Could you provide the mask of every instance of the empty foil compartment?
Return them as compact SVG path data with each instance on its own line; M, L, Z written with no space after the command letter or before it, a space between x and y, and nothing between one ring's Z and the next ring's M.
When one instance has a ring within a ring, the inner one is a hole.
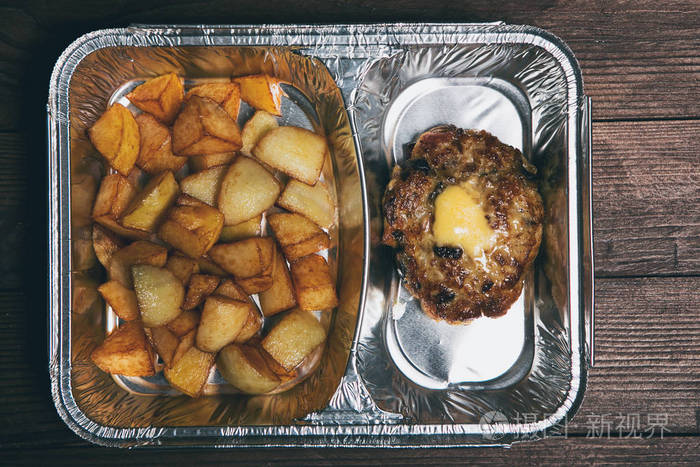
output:
M592 337L592 284L588 105L576 60L560 40L537 28L496 24L406 24L398 25L276 26L145 26L93 32L75 41L56 63L49 94L50 248L50 371L53 395L59 414L74 431L89 441L110 446L438 446L502 445L556 431L576 411L583 397ZM81 318L71 313L71 175L95 156L84 137L84 130L110 99L120 99L130 82L173 70L192 82L265 71L288 81L287 123L313 128L328 135L332 155L323 177L333 181L339 220L328 262L335 266L341 304L328 321L329 341L317 373L286 394L250 397L229 393L214 374L208 396L193 400L170 393L160 380L115 380L92 366L88 353L110 325L110 314ZM502 141L520 149L538 169L538 181L546 212L542 246L520 297L503 318L480 318L468 325L450 325L429 319L400 284L391 249L380 245L382 218L380 203L392 166L405 157L406 146L427 129L441 123L490 131Z

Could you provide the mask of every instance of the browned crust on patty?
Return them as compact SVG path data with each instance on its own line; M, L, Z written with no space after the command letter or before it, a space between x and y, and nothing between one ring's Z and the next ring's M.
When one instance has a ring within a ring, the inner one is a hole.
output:
M537 255L542 235L543 205L533 176L534 170L518 150L504 144L486 131L461 130L453 126L440 126L428 130L419 137L409 160L394 169L383 199L384 223L383 243L396 248L398 265L403 277L405 287L420 301L424 311L436 318L452 322L468 321L483 315L491 317L503 315L522 292L523 275ZM431 232L434 219L434 201L438 194L448 186L468 181L478 188L487 222L496 233L495 246L487 250L482 258L474 259L457 248L439 248Z

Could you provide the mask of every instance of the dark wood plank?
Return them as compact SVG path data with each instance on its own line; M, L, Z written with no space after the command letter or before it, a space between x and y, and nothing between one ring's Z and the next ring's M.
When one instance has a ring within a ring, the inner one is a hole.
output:
M650 275L700 275L700 153L692 142L700 139L700 121L664 121L660 122L614 122L594 124L593 133L594 227L596 258L596 274L600 276L619 275L631 276Z

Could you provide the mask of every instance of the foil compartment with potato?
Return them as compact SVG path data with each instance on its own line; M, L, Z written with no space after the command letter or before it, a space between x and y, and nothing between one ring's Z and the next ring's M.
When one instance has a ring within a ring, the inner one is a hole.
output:
M409 25L135 27L94 32L75 41L60 58L52 76L49 100L50 257L50 372L54 399L60 416L81 437L108 446L164 445L169 446L456 446L510 443L561 426L581 404L592 347L592 282L590 190L589 101L583 94L580 72L571 52L558 39L539 29L524 26L415 24ZM103 309L83 316L70 315L73 281L101 279L72 275L71 245L82 236L69 190L77 169L91 171L94 154L84 131L102 113L109 99L119 100L136 81L173 71L193 82L264 72L289 82L281 123L302 126L327 134L333 169L323 174L337 202L339 223L327 258L336 275L340 306L326 319L330 337L316 373L291 391L271 396L232 395L214 376L205 395L196 400L170 394L160 382L116 378L101 372L89 361L89 352L113 323ZM518 147L537 167L546 214L543 243L522 297L502 319L477 321L479 329L427 321L400 285L390 249L380 245L382 215L378 206L392 165L403 157L405 144L438 122L490 131L507 143ZM496 426L488 420L495 411L503 415Z

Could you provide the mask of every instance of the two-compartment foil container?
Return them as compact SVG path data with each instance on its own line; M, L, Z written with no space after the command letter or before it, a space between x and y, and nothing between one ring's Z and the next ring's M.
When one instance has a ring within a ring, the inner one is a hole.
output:
M78 39L60 57L52 75L48 102L50 196L49 367L55 404L66 424L85 440L108 446L445 446L502 445L563 431L582 400L593 349L593 280L590 189L590 101L584 96L580 69L570 50L555 36L533 27L496 24L382 24L321 26L142 26L93 32ZM305 126L328 136L332 159L324 170L338 204L338 226L328 258L336 274L340 305L330 316L327 346L316 373L291 391L271 396L234 395L213 373L204 396L197 399L176 395L158 379L111 378L91 364L89 353L114 323L106 311L83 315L71 314L72 243L85 237L75 215L90 209L70 197L74 174L88 169L96 156L84 133L106 107L143 79L173 71L191 83L264 71L287 81L283 123ZM380 202L392 165L403 160L405 149L424 130L441 123L489 131L504 142L518 148L536 165L546 213L542 246L520 298L503 318L481 318L468 325L450 325L429 319L400 285L391 250L379 244L382 226Z

